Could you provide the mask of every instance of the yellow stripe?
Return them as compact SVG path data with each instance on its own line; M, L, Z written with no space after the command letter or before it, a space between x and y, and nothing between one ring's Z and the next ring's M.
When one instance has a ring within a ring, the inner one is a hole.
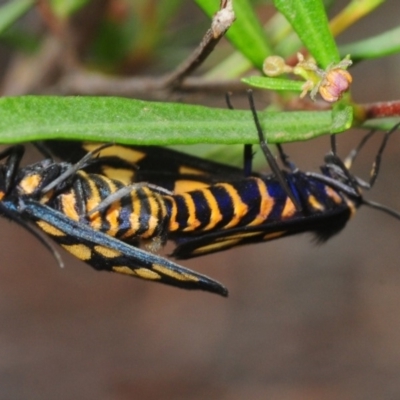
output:
M149 203L149 211L148 226L146 231L139 236L144 239L152 238L160 227L160 223L163 221L167 214L165 202L162 196L154 192L149 187L144 187L139 190L133 190L130 194L132 207L132 211L129 218L130 228L122 237L124 239L136 236L139 229L143 228L140 223L140 218L142 211L142 205L143 197Z
M337 191L328 186L325 186L325 191L328 197L333 200L336 204L341 204L343 201L342 197L337 193Z
M140 227L140 223L139 219L141 210L141 203L136 190L134 190L130 193L131 203L131 212L129 217L129 221L130 227L122 237L122 239L131 238L129 237L134 237L138 231Z
M78 222L80 217L77 211L76 204L76 197L74 191L71 191L66 193L59 196L60 200L61 209L62 213L71 219Z
M174 198L171 196L165 196L166 199L167 197L170 201L170 210L169 227L169 231L172 232L179 230L179 224L176 219L178 210L177 209L177 205Z
M201 225L201 221L198 220L196 216L196 207L193 199L190 193L184 193L179 196L184 200L184 201L188 211L187 228L186 226L183 230L184 232L193 231Z
M247 226L255 226L259 225L264 222L268 218L275 203L275 201L273 197L269 195L267 189L266 185L264 181L258 178L253 178L257 185L260 198L260 205L258 214Z
M248 213L248 206L244 203L242 201L236 189L232 185L228 184L221 183L216 186L223 187L227 192L232 200L234 211L234 215L230 222L222 228L226 229L233 227L240 223L241 219Z
M119 220L118 220L121 207L120 201L116 201L111 204L107 209L107 211L105 217L109 224L109 228L106 233L111 236L116 236L119 231L120 227L119 224Z
M325 209L324 205L319 202L313 195L309 195L307 200L309 204L313 209L321 211L324 211Z
M121 204L119 200L112 203L107 209L106 213L105 218L109 225L109 228L106 233L111 236L116 236L119 231L119 223L118 219L120 214ZM101 177L104 184L108 186L110 194L115 193L118 189L113 181L105 177Z
M209 224L205 226L202 230L206 231L214 228L223 218L223 216L220 211L218 203L215 197L209 189L205 189L202 191L205 197L208 206L211 212L210 216L210 220Z
M153 237L160 224L160 220L158 215L160 211L161 217L166 213L165 207L162 209L163 202L160 195L156 194L147 187L143 187L143 193L145 193L150 209L150 215L148 221L148 227L146 232L141 235L142 238L149 238Z
M90 178L88 174L82 171L79 171L79 175L80 175L82 179L86 181L89 187L90 193L87 194L86 201L86 211L89 212L99 205L101 201L101 197L98 189L94 181ZM90 226L94 229L99 231L102 227L102 220L101 216L99 212L96 212L90 215Z
M287 197L284 208L282 212L281 218L284 219L290 218L291 217L295 214L296 210L296 209L293 203L290 199L291 198Z

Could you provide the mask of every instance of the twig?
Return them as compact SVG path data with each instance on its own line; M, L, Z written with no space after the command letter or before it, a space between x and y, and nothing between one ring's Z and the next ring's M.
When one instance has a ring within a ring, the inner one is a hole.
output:
M180 85L184 78L191 74L195 70L203 63L235 20L235 16L232 4L232 0L223 0L220 9L213 17L210 29L208 29L199 45L188 58L184 61L172 72L164 76L161 81L163 87L167 87L174 88Z
M164 86L162 78L148 77L140 77L140 76L129 78L112 77L84 71L75 71L75 73L71 73L64 77L57 85L47 89L45 94L82 95L110 95L117 96L146 98L158 100L166 99L171 96L173 91L169 88ZM179 87L179 92L194 92L204 91L216 93L225 93L228 91L240 91L244 90L246 86L239 80L212 80L199 77L188 77L183 81Z
M235 20L232 4L232 0L223 0L220 9L213 17L210 28L205 34L199 45L188 58L179 65L174 71L159 77L111 77L99 74L89 73L84 70L75 70L63 76L57 84L52 87L46 89L45 93L79 94L94 95L105 94L109 95L150 97L154 99L166 99L175 91L182 90L186 91L203 90L211 90L221 92L245 88L239 81L211 81L199 78L189 78L187 77L203 63Z
M400 100L395 100L397 101L380 102L365 104L361 104L359 107L365 118L366 119L380 118L387 117L393 117L400 116Z

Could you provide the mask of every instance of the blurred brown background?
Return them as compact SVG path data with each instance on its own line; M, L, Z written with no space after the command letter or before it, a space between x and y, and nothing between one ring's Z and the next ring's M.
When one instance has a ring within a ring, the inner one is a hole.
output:
M271 399L275 400L324 399L399 399L400 392L400 222L379 212L362 208L341 234L322 246L314 245L310 234L232 250L182 263L227 284L231 295L227 300L207 293L189 292L106 273L96 273L89 267L63 252L66 268L59 269L49 253L25 231L5 220L1 220L0 317L0 399L88 399L161 399ZM353 69L355 99L364 102L400 98L400 56L365 63ZM385 154L380 177L368 197L400 210L400 136L394 135ZM398 1L389 1L339 39L344 42L382 31L399 23ZM328 148L328 138L285 147L300 168L316 170ZM354 169L366 178L379 142L374 140L361 155ZM344 155L359 141L360 131L339 136L339 149Z

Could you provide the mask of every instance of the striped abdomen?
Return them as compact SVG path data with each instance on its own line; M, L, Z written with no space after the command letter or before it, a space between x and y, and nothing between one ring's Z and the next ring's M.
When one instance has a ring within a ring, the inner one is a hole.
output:
M114 202L103 210L89 214L94 209L108 197L123 187L123 183L117 180L113 180L101 175L93 174L88 174L82 171L78 171L71 189L60 194L55 197L51 206L57 209L70 218L76 221L84 222L94 229L128 242L138 238L147 239L159 236L164 234L167 217L167 212L162 196L145 186L132 190L130 194Z
M226 230L237 227L255 227L267 223L281 222L330 211L335 208L342 207L348 208L347 200L335 190L318 180L299 174L288 174L287 179L295 195L304 208L301 212L297 211L293 203L277 180L272 177L268 177L263 179L255 177L246 178L236 182L215 184L203 189L191 191L186 193L172 196L164 196L168 206L169 222L169 231L177 234L206 232L218 230Z
M133 244L142 239L161 238L161 242L165 242L170 232L174 239L216 232L228 232L236 228L249 230L272 231L276 225L280 235L289 234L313 229L311 216L319 216L317 229L323 231L324 218L331 218L333 213L343 213L343 221L348 220L353 204L335 190L315 178L305 176L302 172L287 175L287 180L303 209L298 211L278 181L271 176L265 178L251 177L234 182L213 184L205 188L174 195L161 194L145 186L133 189L129 194L114 202L103 210L87 215L104 200L124 186L122 182L99 175L79 171L71 189L56 196L56 201L52 206L70 218L87 224L94 229ZM310 223L303 223L304 218L308 218ZM284 226L288 222L292 223L291 227Z

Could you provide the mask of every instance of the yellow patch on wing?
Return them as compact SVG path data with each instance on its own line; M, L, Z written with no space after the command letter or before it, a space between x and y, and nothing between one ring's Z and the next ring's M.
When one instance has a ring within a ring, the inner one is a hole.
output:
M263 240L267 241L270 240L283 236L286 232L287 231L282 231L278 232L274 232L266 234L263 238Z
M148 280L160 280L161 276L155 272L151 270L144 268L137 268L133 269L126 266L115 266L111 269L115 272L123 274L137 277Z
M90 260L92 253L90 248L82 244L78 244L74 245L62 245L63 248L78 258L83 261L87 261Z
M34 174L25 177L20 181L19 186L22 190L24 194L31 194L35 191L42 180L42 177L38 174Z
M184 174L197 175L205 175L205 172L200 169L198 169L186 166L181 166L179 169L179 174L184 175Z
M240 236L239 238L229 239L224 239L223 241L203 246L196 249L192 252L190 254L200 255L221 250L225 248L231 247L236 245L240 243L241 240Z
M174 194L180 194L191 191L203 189L211 185L208 184L203 182L192 180L188 180L180 179L176 181L175 180L174 189Z
M99 157L117 157L124 160L129 163L133 164L138 162L146 157L146 153L127 147L116 145L115 145L102 149L99 153ZM85 150L90 151L94 151L104 143L92 143L88 142L83 145Z
M122 168L115 168L107 166L103 166L102 169L102 173L109 178L115 180L121 181L123 184L128 185L135 181L135 174L134 170Z
M233 239L242 239L251 237L259 235L263 233L262 231L252 231L250 232L242 232L217 239L217 242L222 242Z
M65 236L65 233L52 225L44 221L40 221L40 220L35 223L45 232L45 233L50 235L51 236L60 237Z
M168 276L174 279L181 281L193 281L197 282L198 278L188 273L181 273L174 271L159 264L153 264L152 269L153 267L153 270L157 271L164 275Z
M112 248L98 245L94 247L94 250L101 255L106 258L113 258L118 257L122 254L117 250L113 249Z

